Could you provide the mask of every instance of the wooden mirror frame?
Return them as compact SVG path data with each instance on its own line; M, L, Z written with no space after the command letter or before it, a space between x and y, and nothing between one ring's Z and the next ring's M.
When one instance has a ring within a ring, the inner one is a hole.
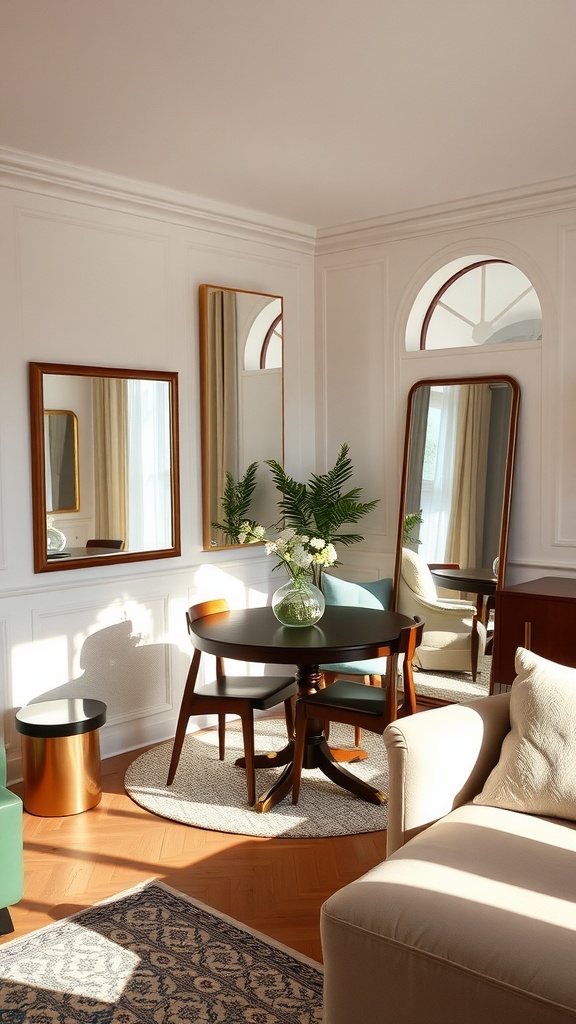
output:
M242 546L234 543L218 544L212 522L219 517L211 515L211 509L222 500L213 481L217 478L215 437L224 400L219 389L223 360L214 364L209 317L209 306L211 294L220 292L237 296L253 296L255 301L259 299L268 300L262 307L277 299L280 303L280 317L276 317L273 326L284 317L284 305L282 296L265 292L233 288L210 284L200 284L199 290L200 372L201 426L203 547L205 551L227 549ZM241 476L252 462L259 462L258 474L263 473L262 463L268 458L274 458L283 465L284 458L283 399L284 385L284 348L282 345L282 358L278 420L280 439L279 449L270 449L264 444L264 450L245 452L239 475ZM255 497L255 517L259 518L258 505L259 496L265 495L264 502L268 505L269 497L266 487L273 493L272 482L259 476ZM235 442L240 447L242 443L241 423L237 422ZM265 355L269 340L267 335L262 349ZM238 364L238 336L234 340ZM259 425L259 436L266 437ZM233 478L237 480L237 475L232 473ZM275 507L274 518L278 515Z
M155 559L177 557L181 554L180 520L178 409L178 374L174 372L67 364L30 362L29 367L30 416L31 442L31 465L33 520L34 572L39 573L84 568L99 565L125 563ZM103 555L74 556L53 560L48 558L47 547L47 517L45 479L44 406L44 379L46 375L164 381L169 385L169 429L171 464L171 522L172 544L165 548L133 551L119 550Z
M394 580L394 608L398 600L406 505L406 498L412 437L412 424L415 396L418 390L424 387L447 385L493 384L497 385L508 384L511 389L510 418L507 442L503 486L502 511L498 555L497 589L501 588L505 581L512 485L520 394L519 383L512 376L503 375L487 376L440 378L433 378L417 381L411 388L408 396L398 526Z

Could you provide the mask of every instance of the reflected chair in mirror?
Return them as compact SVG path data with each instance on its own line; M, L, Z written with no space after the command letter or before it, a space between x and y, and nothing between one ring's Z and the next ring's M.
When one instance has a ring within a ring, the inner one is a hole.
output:
M413 625L407 626L400 632L398 658L403 658L404 699L399 707L396 682L389 686L376 687L340 678L330 685L298 700L296 706L296 736L294 756L292 802L298 802L306 741L308 719L324 722L338 722L382 735L386 726L397 718L412 714L416 711L412 663L417 649L422 640L424 621L415 616ZM374 788L371 802L382 805L386 800L386 795ZM366 799L364 787L356 794ZM343 772L343 766L338 765L339 772ZM351 773L347 773L350 779L355 780ZM354 791L352 780L351 791Z
M118 550L123 550L124 546L124 539L90 539L86 541L86 548L104 548Z
M238 716L242 725L245 765L249 806L254 805L256 798L255 785L254 710L266 711L284 702L288 739L292 740L294 733L294 702L297 689L295 676L251 676L227 675L224 670L224 659L216 657L216 680L196 688L202 652L195 648L186 682L179 714L167 781L168 786L172 784L177 770L189 720L192 716L217 714L218 721L219 758L224 761L225 751L225 726L227 714ZM210 615L230 611L225 599L214 599L195 604L188 609L186 616L189 634L192 622Z
M368 582L352 582L323 572L322 588L327 605L335 605L390 610L392 597L392 581L389 577ZM325 686L333 684L337 676L354 678L359 676L363 677L364 683L374 686L381 686L381 678L386 672L387 659L384 657L356 662L319 665L324 677ZM361 743L361 728L355 728L355 746L359 747ZM326 738L328 738L329 726L326 726Z
M397 611L410 616L420 615L426 619L426 627L414 663L420 669L435 672L470 672L475 682L477 674L479 659L484 653L486 641L486 628L479 620L476 604L466 600L439 597L429 566L420 555L405 546L402 551Z

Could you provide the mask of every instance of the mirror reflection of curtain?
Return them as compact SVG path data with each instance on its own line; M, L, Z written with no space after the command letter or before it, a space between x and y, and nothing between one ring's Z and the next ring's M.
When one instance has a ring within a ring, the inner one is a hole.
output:
M238 455L238 388L236 328L236 298L233 290L211 289L208 296L208 315L207 376L211 384L206 400L207 412L207 427L214 454L210 464L211 479L207 482L210 499L210 522L221 520L220 498L224 491L225 475L228 470L236 480L239 476Z
M460 388L456 386L448 386L440 389L437 395L430 395L430 399L439 397L440 402L439 406L434 403L439 419L435 450L430 450L425 453L428 465L424 472L424 476L421 502L423 510L423 523L421 527L422 555L429 562L442 563L450 560L447 553L447 538L452 500L457 421ZM427 442L431 435L431 423L429 414L428 423Z
M94 464L95 468L95 537L123 539L128 550L127 511L127 381L120 378L93 377Z
M410 429L410 459L409 472L406 487L405 512L410 514L419 512L422 507L422 489L428 417L430 397L430 389L426 387L421 387L413 393L412 415ZM415 538L415 543L408 543L408 546L417 550L418 546L416 542L421 527L418 527L418 534L415 528L411 533Z
M128 531L131 551L141 551L172 546L172 526L170 501L171 473L170 403L168 386L164 381L142 380L127 381L128 427Z
M446 557L449 562L455 562L464 567L481 566L484 528L484 511L486 487L488 443L490 427L491 398L490 387L486 384L474 384L460 389L461 393L458 409L457 441L454 454L454 480L453 495L446 549Z

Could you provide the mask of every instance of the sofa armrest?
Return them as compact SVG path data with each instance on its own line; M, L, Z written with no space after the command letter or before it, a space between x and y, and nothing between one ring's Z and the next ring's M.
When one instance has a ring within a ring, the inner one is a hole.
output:
M456 807L471 800L481 790L488 775L499 759L502 742L510 728L509 715L510 693L483 698L463 704L454 704L421 712L387 725L384 734L389 764L389 783L387 857L411 838Z

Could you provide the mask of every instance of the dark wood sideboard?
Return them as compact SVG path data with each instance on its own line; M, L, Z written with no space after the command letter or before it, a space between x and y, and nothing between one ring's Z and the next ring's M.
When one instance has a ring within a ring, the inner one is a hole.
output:
M545 658L576 668L576 578L545 577L523 583L502 588L496 592L495 613L496 627L494 637L492 675L493 684L511 685L515 677L514 659L517 646L526 647Z

